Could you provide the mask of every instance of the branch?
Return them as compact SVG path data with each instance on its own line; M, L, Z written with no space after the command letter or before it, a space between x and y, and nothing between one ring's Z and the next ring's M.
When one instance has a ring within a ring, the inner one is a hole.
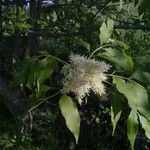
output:
M138 24L140 25L135 24L137 25L133 24L126 24L122 25L115 25L114 28L116 29L120 29L129 30L130 29L137 30L150 31L150 26L142 25Z
M124 21L117 19L112 16L110 16L112 15L108 13L105 11L100 12L104 15L108 16L108 17L117 22L121 24L126 24L130 25L128 24L135 25L135 23L134 22L130 22ZM148 21L144 20L140 20L142 21L139 21L136 23L137 25L141 23L146 23Z
M35 109L45 102L52 98L56 96L60 93L60 91L48 97L44 98L42 98L40 102L35 106L33 107L29 110L27 111L29 112L33 111Z
M46 37L52 38L56 38L57 40L57 38L68 37L69 38L83 35L87 35L91 33L95 32L99 30L100 29L96 27L92 27L94 28L91 28L84 30L76 32L70 32L58 33L42 31L41 29L41 31L37 31L29 30L29 33L34 34L37 36Z
M72 32L58 33L42 31L41 29L41 31L37 31L29 30L30 35L31 34L35 34L33 35L44 37L53 38L55 39L64 37L69 38L75 37L78 36L87 35L95 32L99 32L99 26L95 27L87 28L87 29L76 32ZM115 25L114 28L115 29L132 30L137 30L150 31L150 26L140 25L135 25L127 24L125 25Z
M94 19L98 14L100 12L112 1L110 0L109 0L102 6L101 6L95 14L92 20L94 20Z

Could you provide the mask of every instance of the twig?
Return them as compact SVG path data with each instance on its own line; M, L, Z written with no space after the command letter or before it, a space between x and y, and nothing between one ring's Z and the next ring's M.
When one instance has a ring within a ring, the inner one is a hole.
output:
M41 103L40 101L36 106L33 107L29 110L27 111L29 112L33 111L35 109L45 102L51 98L55 97L56 96L60 93L60 91L48 97L44 98L41 99Z

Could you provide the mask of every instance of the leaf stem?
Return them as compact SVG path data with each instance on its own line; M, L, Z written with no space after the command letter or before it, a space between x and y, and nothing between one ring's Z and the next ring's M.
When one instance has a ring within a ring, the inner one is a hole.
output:
M98 52L97 51L109 46L110 46L109 43L108 45L104 45L100 47L93 51L89 57L90 59L94 54L94 53Z
M54 97L58 95L60 92L60 91L48 97L40 99L43 101L40 102L35 106L28 110L28 112L30 112L38 107L49 99Z
M133 80L132 80L129 78L124 77L122 76L111 74L104 74L107 76L113 77L117 77L122 79L127 80L134 83L140 85L138 86L143 86L141 85Z

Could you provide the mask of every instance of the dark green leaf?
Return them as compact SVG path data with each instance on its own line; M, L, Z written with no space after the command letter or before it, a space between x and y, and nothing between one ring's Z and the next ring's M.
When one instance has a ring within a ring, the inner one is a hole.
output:
M110 61L114 63L114 64L122 69L126 70L127 71L132 71L133 67L133 62L131 57L124 53L118 50L110 49L112 48L109 48L105 49L105 52L102 52L97 55L99 56L109 60Z
M81 39L80 38L77 42L78 44L84 47L89 51L90 51L90 44L85 41Z
M150 13L150 5L149 0L136 0L135 2L136 6L138 3L138 7L140 15L144 13Z
M111 114L111 119L113 126L113 136L114 134L117 123L120 118L122 110L121 101L121 96L118 94L116 92L112 99Z
M144 56L136 57L136 60L138 64L150 64L150 58L149 60L150 56L149 54L148 56Z
M131 77L133 79L135 79L144 83L149 84L150 84L150 73L142 71L143 70L137 70L136 73L135 71Z

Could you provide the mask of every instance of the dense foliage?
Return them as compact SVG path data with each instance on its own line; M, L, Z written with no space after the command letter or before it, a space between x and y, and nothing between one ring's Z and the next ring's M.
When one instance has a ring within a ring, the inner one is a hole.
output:
M0 149L5 150L24 150L28 149L35 150L111 150L129 149L146 150L150 150L150 54L150 4L148 0L1 0L0 5Z

